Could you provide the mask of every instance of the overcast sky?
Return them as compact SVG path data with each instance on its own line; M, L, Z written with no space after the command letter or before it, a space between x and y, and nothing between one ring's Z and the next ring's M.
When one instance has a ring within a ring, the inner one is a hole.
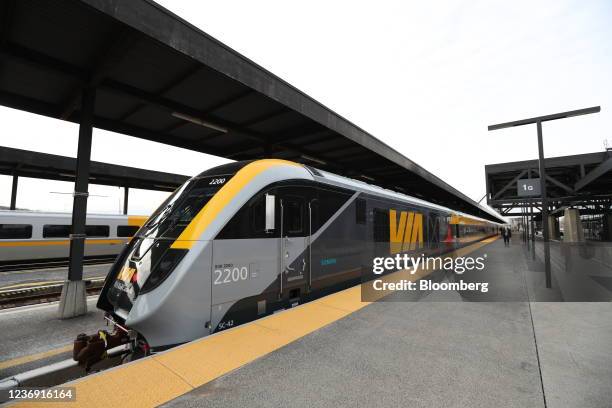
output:
M282 78L383 141L477 201L485 194L484 164L537 158L536 129L532 126L488 133L486 125L523 118L601 104L602 113L544 124L545 155L554 156L602 151L606 137L612 146L612 2L608 1L372 1L320 1L298 2L276 1L216 1L164 0L159 3ZM222 159L95 129L92 156L93 160L191 175L221 163ZM77 142L77 125L0 107L1 145L75 157ZM71 192L72 184L20 179L18 207L70 212L71 196L56 192ZM119 212L122 193L118 188L91 186L89 205L90 212ZM160 193L135 191L130 198L130 213L146 214L154 209L165 195ZM10 177L0 176L0 205L9 205Z

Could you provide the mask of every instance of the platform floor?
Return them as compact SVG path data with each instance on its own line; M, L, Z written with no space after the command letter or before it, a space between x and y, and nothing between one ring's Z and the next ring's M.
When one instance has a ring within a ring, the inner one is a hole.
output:
M487 255L487 271L500 292L511 294L509 302L477 302L455 295L430 294L418 302L390 301L372 303L364 307L349 306L347 298L342 296L324 306L301 306L278 315L289 327L258 320L252 329L241 326L184 347L83 379L81 403L74 406L108 406L109 391L120 381L159 385L149 391L168 407L222 407L245 406L283 407L351 406L478 407L612 407L612 303L575 303L529 302L536 296L540 299L560 299L560 288L542 290L543 273L539 264L531 260L521 244L517 240L507 249L499 240L475 250L470 256ZM55 307L0 312L0 378L28 367L35 362L2 368L2 364L68 346L76 334L101 328L101 316L90 299L90 313L82 318L60 321L54 317ZM309 316L312 310L339 316L320 326ZM131 406L154 406L141 394L125 394ZM320 327L302 337L294 334L301 324ZM244 356L259 354L248 351L259 347L272 350L253 360ZM279 347L256 343L256 337L265 342L267 337ZM70 355L65 351L37 362ZM116 394L112 399L119 401L124 394ZM282 338L297 337L287 343ZM234 363L238 358L248 363Z
M612 407L612 303L472 302L447 302L432 298L419 302L380 302L374 303L245 366L166 403L164 407L223 407L246 406L283 407L365 406L388 407L406 406L417 407ZM516 241L509 249L499 241L478 250L488 255L488 268L510 277L499 282L515 282L511 290L526 293L527 279L516 279L529 268L522 246Z

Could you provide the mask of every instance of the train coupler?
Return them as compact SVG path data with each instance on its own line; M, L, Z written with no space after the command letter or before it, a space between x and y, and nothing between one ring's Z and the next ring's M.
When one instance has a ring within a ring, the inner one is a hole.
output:
M93 365L107 358L107 351L114 348L130 342L130 338L128 334L123 331L117 329L111 333L105 330L101 330L97 333L93 335L79 334L74 342L73 349L73 359L78 362L78 365L84 367L87 373Z

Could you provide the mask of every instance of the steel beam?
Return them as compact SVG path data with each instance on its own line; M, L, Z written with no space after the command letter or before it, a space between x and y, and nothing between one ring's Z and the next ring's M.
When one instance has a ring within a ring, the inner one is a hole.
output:
M496 199L504 192L511 187L517 183L517 181L527 173L527 170L523 170L500 190L493 196L492 201Z
M570 187L559 181L553 177L548 175L546 175L546 180L557 186L571 194L572 194L576 191Z
M577 191L583 188L592 182L612 169L612 157L611 157L604 161L592 170L577 182L575 183L574 188Z
M600 112L600 108L601 107L597 106L592 107L553 114L509 122L488 126L489 131L512 127L520 126L530 124L535 124L539 123L541 127L542 122L561 119L571 117L583 115Z
M571 194L575 193L574 189L570 187L553 177L548 174L546 174L546 180L547 180L551 183L557 186ZM538 173L538 176L540 176L539 172L537 169L533 169L533 171Z
M289 137L296 139L322 134L330 135L333 132L327 128L323 128L320 124L310 124L306 125L302 125L273 134L265 136L265 141L262 147L262 142L259 141L245 146L243 142L231 145L225 150L232 153L225 155L229 158L235 158L266 146L273 147L277 146L282 147L282 143ZM234 151L239 148L241 150Z
M601 152L596 153L591 153L566 156L545 158L546 169L559 167L566 168L577 166L596 165L602 162L605 158L605 153ZM505 163L489 164L485 165L485 172L492 175L502 173L506 173L531 168L538 168L538 159L535 160L529 160Z
M177 78L173 78L170 82L157 91L157 95L162 95L191 77L201 70L201 66L197 66L189 69ZM127 119L148 105L145 103L140 103L140 104L124 113L118 120L123 121ZM182 121L179 125L183 125Z
M100 52L100 56L92 65L89 81L85 86L94 88L105 78L111 73L113 69L125 56L136 41L136 37L133 31L126 28L124 28L111 40L104 50ZM71 115L77 107L83 91L83 87L79 86L71 92L69 96L66 100L61 118L66 119Z
M163 109L169 112L180 112L218 125L233 133L255 141L261 143L267 143L267 135L245 129L240 126L235 124L210 115L204 115L190 107L157 95L150 94L146 92L128 85L119 83L115 81L105 81L100 85L105 89L122 93ZM298 153L314 157L318 159L317 153L285 143L275 143L276 146ZM329 163L327 164L332 167L341 167ZM325 159L319 159L325 161Z

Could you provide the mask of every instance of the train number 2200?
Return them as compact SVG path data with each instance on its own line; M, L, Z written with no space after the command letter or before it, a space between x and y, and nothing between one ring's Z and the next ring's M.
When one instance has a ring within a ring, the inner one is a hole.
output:
M226 180L226 178L213 178L209 183L209 185L215 185L224 184Z
M249 276L248 269L245 265L241 267L237 267L218 269L214 269L214 284L217 285L235 282L247 280Z

